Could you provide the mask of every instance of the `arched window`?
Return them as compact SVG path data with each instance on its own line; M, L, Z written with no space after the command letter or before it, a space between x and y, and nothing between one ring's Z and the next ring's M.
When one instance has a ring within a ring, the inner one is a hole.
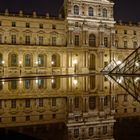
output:
M107 9L104 8L103 11L103 17L107 17Z
M59 89L60 87L60 78L55 78L51 79L52 90L53 89Z
M75 5L74 6L74 15L79 15L79 6Z
M29 79L25 79L24 83L25 81L25 89L30 89L31 85L31 80Z
M92 7L89 7L88 10L88 14L89 16L93 16L94 15L93 11L94 12Z
M25 57L25 67L27 67L31 66L31 55L30 54L26 54Z
M44 87L44 82L45 84L44 79L38 79L37 83L38 87L38 89L43 89Z
M10 54L9 59L9 65L12 66L17 66L18 64L18 58L17 54Z
M90 57L90 64L89 69L91 70L95 70L96 68L96 59L94 54L91 54Z
M16 80L13 80L9 83L11 84L10 89L14 90L17 89L18 83Z
M45 56L43 54L39 54L38 57L38 66L42 67L43 66L45 65Z
M53 54L52 57L52 61L51 64L52 62L52 67L60 67L60 55L58 54Z
M90 34L89 37L89 46L92 47L96 47L96 36L94 34Z

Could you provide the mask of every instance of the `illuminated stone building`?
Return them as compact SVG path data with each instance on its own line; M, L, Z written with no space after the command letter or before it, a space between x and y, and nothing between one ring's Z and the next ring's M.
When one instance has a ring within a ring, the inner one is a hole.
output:
M124 58L130 54L133 50L139 46L140 42L140 28L139 24L134 24L116 23L113 16L113 9L114 3L110 0L64 0L64 3L62 11L58 18L49 17L49 13L44 16L38 16L36 12L33 12L33 15L26 15L21 11L17 14L11 14L6 9L4 14L0 14L0 76L30 76L33 74L41 74L45 75L56 74L90 73L93 72L98 73L108 64L113 60L121 62ZM112 86L113 91L110 91L110 83L101 77L90 76L92 77L84 77L77 79L73 77L67 79L63 78L49 79L40 79L32 80L28 79L16 81L16 80L0 82L0 123L1 123L0 127L6 127L26 125L33 125L47 123L54 123L61 122L65 123L68 129L68 135L73 139L81 138L90 139L96 138L99 139L113 139L112 135L112 131L115 120L114 119L115 108L114 104L115 100L115 95L119 94L116 98L116 112L118 115L123 114L123 109L132 111L130 112L139 111L133 107L129 107L132 109L125 109L132 103L125 104L124 100L127 100L126 93L117 86ZM122 110L122 105L125 106ZM133 101L130 96L130 100Z

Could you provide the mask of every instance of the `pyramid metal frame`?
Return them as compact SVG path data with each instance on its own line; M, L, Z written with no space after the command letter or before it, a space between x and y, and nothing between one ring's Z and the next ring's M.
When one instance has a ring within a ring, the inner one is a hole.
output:
M127 57L126 57L122 63L118 65L110 71L107 73L111 74L115 74L119 75L117 74L128 75L140 75L140 47L139 47L134 51Z

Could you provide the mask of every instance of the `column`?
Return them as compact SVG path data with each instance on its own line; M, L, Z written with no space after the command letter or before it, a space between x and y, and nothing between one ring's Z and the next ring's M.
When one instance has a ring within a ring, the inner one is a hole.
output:
M111 47L115 47L115 30L113 28L111 31Z

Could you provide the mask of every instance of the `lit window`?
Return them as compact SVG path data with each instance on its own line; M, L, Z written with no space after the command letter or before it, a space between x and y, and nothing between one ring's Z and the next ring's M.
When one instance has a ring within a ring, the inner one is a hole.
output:
M75 5L74 8L74 15L79 15L79 6Z
M11 66L17 66L18 60L17 55L15 54L11 54Z
M40 89L44 88L44 79L38 79L38 88Z
M39 54L38 57L38 66L40 66L40 67L44 66L44 55Z
M31 66L31 55L27 54L25 56L25 67L27 67Z
M31 80L27 79L25 79L25 89L29 89L31 85Z

